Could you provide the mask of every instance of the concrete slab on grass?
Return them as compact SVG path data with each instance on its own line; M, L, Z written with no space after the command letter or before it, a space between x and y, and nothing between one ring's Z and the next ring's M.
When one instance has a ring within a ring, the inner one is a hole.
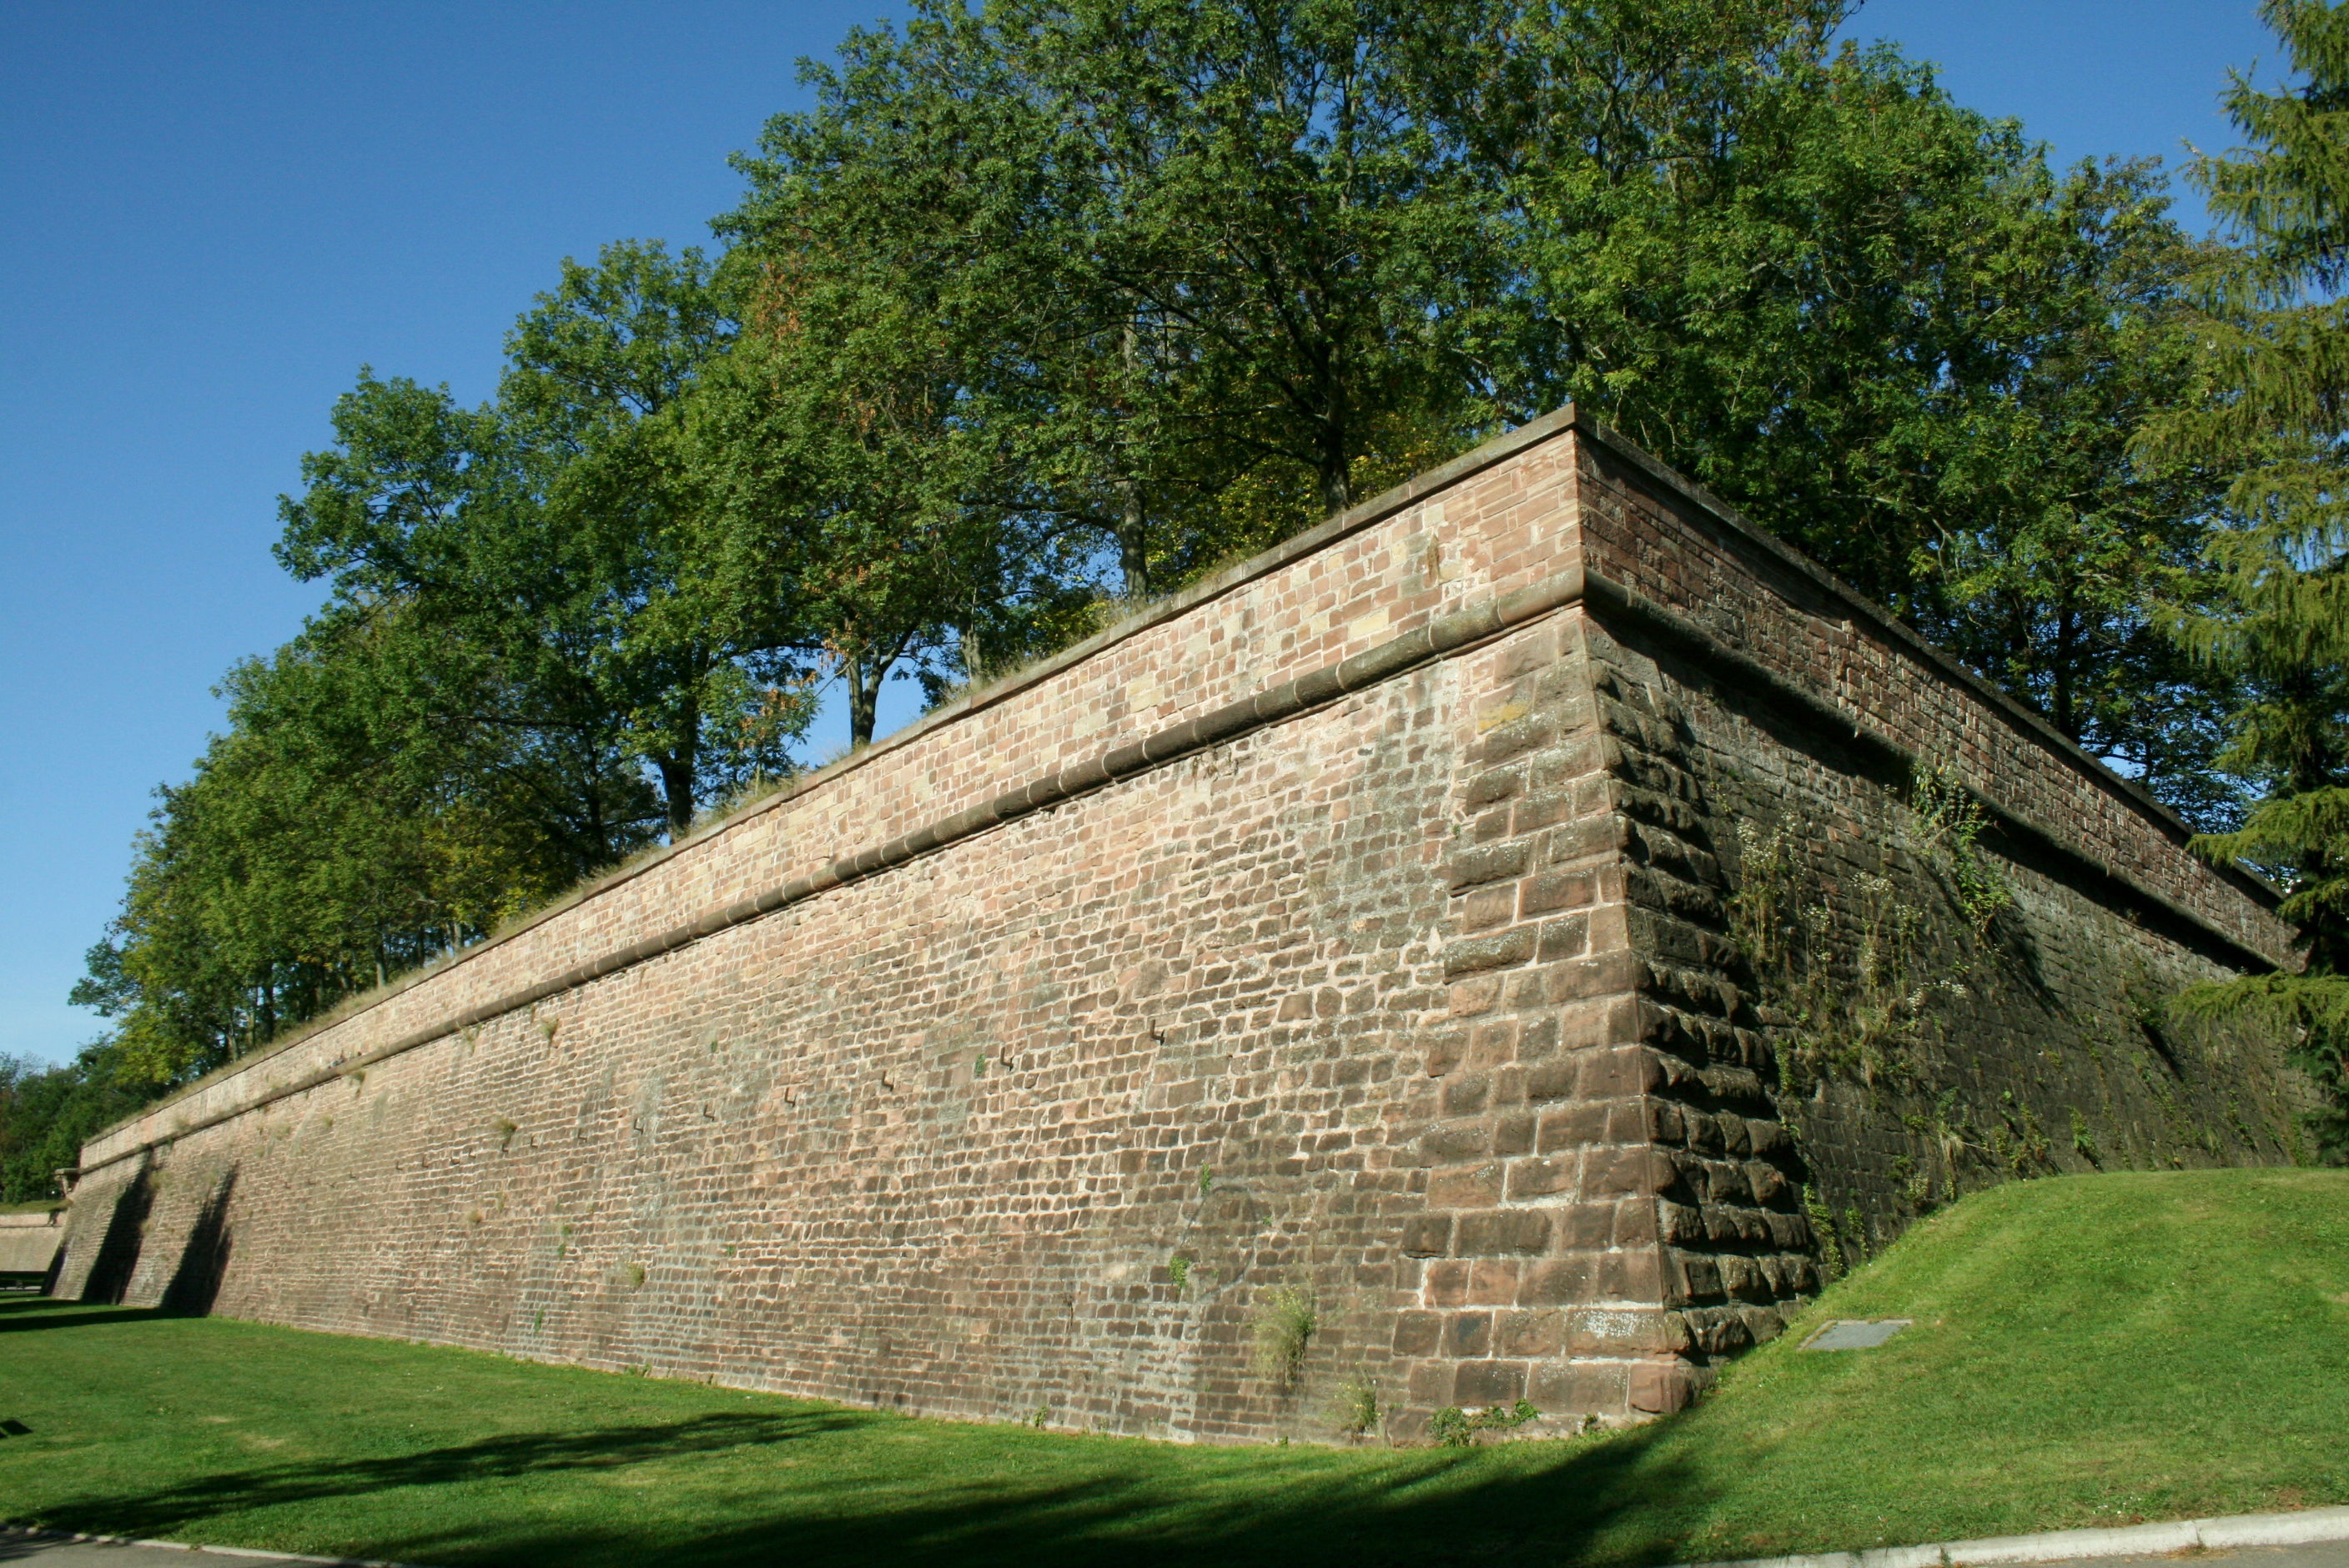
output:
M1875 1320L1839 1320L1828 1323L1805 1341L1799 1348L1806 1351L1827 1351L1874 1348L1881 1346L1898 1333L1912 1325L1910 1318Z

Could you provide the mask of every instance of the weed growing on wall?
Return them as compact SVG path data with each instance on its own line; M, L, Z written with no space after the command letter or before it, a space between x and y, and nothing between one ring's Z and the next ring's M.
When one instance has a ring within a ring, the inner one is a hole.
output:
M1868 1093L1915 1094L1930 1077L1931 1055L1947 1027L1950 1006L1965 996L1978 957L2016 895L2003 866L1981 845L1989 815L1950 769L1920 766L1889 804L1892 830L1870 845L1834 841L1821 824L1797 815L1768 827L1740 821L1737 883L1729 903L1731 932L1753 975L1761 1022L1772 1032L1781 1119L1789 1129L1799 1128L1803 1104L1837 1081ZM1893 1171L1898 1202L1920 1214L1956 1193L1961 1159L2014 1176L2054 1169L2051 1140L2032 1111L2011 1096L1987 1113L1969 1112L1946 1091L1937 1105L1914 1109L1900 1119L1920 1146ZM1824 1271L1833 1278L1868 1250L1868 1226L1857 1212L1835 1215L1814 1188L1803 1199Z
M1891 877L1860 872L1837 901L1832 901L1803 865L1802 847L1816 836L1803 823L1783 824L1765 832L1743 820L1738 824L1744 879L1731 903L1733 934L1763 984L1770 1005L1788 1034L1778 1057L1782 1090L1797 1095L1819 1075L1847 1077L1872 1085L1886 1075L1901 1076L1929 1006L1939 993L1963 993L1961 981L1930 974L1920 954L1924 913L1899 895Z
M1887 1171L1909 1208L1913 1212L1923 1212L1932 1206L1930 1174L1918 1165L1915 1154L1905 1152L1894 1158Z
M1295 1384L1311 1340L1319 1327L1317 1303L1310 1288L1283 1284L1272 1287L1263 1297L1253 1326L1256 1369L1262 1377L1285 1391Z
M1365 1375L1356 1374L1340 1383L1330 1409L1332 1420L1340 1436L1358 1441L1381 1430L1387 1410L1381 1401L1375 1383Z
M1852 958L1845 1013L1847 1027L1839 1064L1871 1086L1880 1075L1902 1066L1899 1054L1914 1041L1918 1026L1936 993L1963 994L1961 981L1925 976L1919 949L1923 913L1899 897L1891 877L1866 872L1857 878L1857 903L1862 916Z
M1819 1268L1823 1278L1830 1282L1846 1273L1846 1264L1832 1216L1816 1187L1807 1185L1803 1191L1803 1205L1818 1254Z
M1991 1151L2006 1174L2019 1178L2058 1171L2052 1159L2053 1144L2033 1110L2016 1098L2012 1089L2002 1090L1996 1107L1998 1119L1988 1127L1988 1141Z
M2101 1165L2097 1146L2077 1106L2070 1108L2072 1142L2075 1152L2093 1165Z
M1539 1411L1528 1401L1520 1398L1512 1407L1495 1406L1472 1414L1457 1407L1446 1407L1438 1410L1430 1418L1430 1433L1444 1447L1468 1447L1474 1445L1479 1433L1489 1431L1500 1432L1517 1429L1539 1418Z
M1971 958L1932 942L1931 911L1903 892L1904 885L1938 885L1973 941L1983 942L2015 896L2006 872L1978 844L1988 820L1982 805L1949 770L1919 766L1898 811L1899 837L1881 870L1856 872L1829 882L1811 864L1825 834L1815 823L1795 817L1765 830L1751 821L1739 822L1741 881L1730 902L1732 931L1787 1037L1778 1056L1781 1091L1799 1095L1820 1077L1840 1077L1871 1087L1886 1078L1903 1084L1915 1078L1916 1057L1940 1004L1964 995ZM1903 879L1893 873L1904 866L1918 874Z
M2015 901L2012 884L1998 863L1982 853L1977 843L1988 819L1980 801L1961 783L1953 769L1920 765L1914 769L1905 819L1912 846L1921 858L1946 862L1956 902L1978 937L1986 936L1996 917Z

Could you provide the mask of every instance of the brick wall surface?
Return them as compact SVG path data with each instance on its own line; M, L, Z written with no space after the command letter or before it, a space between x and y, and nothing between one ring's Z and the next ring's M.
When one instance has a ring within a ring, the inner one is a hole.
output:
M544 918L109 1131L86 1149L61 1287L72 1293L795 1391L927 1413L1207 1439L1336 1436L1340 1389L1371 1387L1409 1437L1439 1408L1532 1401L1550 1424L1670 1411L1846 1260L1965 1184L2090 1163L2283 1159L2297 1088L2267 1043L2167 1037L2145 1023L2157 992L2281 950L2265 907L2185 855L2171 825L1651 464L1568 411L1448 467L597 888ZM451 1031L440 1022L1107 752L1302 679L1306 695L1254 723L873 872ZM1752 844L1770 830L1773 874L1837 913L1820 975L1895 906L1930 997L1852 1048L1798 1006L1825 988L1751 952ZM1951 912L1947 856L1908 829L1886 756L1952 754L2003 825L1983 839L2017 892L1989 932ZM1310 1301L1315 1326L1292 1360L1259 1347L1278 1306Z

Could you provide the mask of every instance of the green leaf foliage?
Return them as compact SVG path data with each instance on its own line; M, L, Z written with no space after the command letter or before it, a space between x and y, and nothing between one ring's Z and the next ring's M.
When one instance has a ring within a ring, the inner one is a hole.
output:
M78 1166L80 1145L108 1125L136 1109L146 1097L122 1072L112 1047L101 1044L83 1050L72 1063L45 1068L27 1059L0 1057L0 1205L57 1201L61 1197L56 1172Z
M2260 781L2266 794L2237 829L2200 841L2213 860L2246 861L2276 876L2288 892L2282 913L2300 928L2303 969L2201 988L2186 1000L2199 1011L2261 1016L2286 1033L2327 1098L2316 1129L2328 1157L2349 1162L2349 319L2338 293L2349 272L2349 5L2267 0L2261 14L2284 42L2292 82L2272 92L2237 74L2226 100L2247 145L2230 154L2202 158L2189 173L2240 243L2211 259L2197 279L2195 326L2209 394L2148 431L2147 446L2227 469L2229 521L2206 544L2220 593L2216 605L2180 622L2187 641L2243 692L2223 763Z

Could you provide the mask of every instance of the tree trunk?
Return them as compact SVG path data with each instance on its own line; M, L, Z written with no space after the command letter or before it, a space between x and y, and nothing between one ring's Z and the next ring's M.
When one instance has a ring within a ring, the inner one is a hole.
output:
M870 668L864 655L859 655L843 659L843 668L848 693L850 740L852 749L861 749L871 745L875 726L878 691L882 671Z
M1123 594L1127 599L1137 601L1146 598L1152 591L1147 552L1147 523L1139 484L1130 476L1120 478L1121 514L1115 535L1119 549Z
M1325 512L1333 515L1346 511L1352 504L1350 480L1341 462L1334 469L1325 466L1319 477L1320 497Z
M968 682L974 688L985 682L987 666L985 649L978 627L974 624L957 628L957 641Z
M604 819L602 791L591 779L581 794L581 804L584 810L584 826L587 847L595 858L597 866L608 864L613 858L609 832Z
M1321 500L1327 512L1333 514L1344 511L1352 505L1350 455L1347 450L1346 421L1341 411L1322 419L1318 440L1318 479Z
M2074 665L2076 655L2077 615L2067 607L2058 614L2053 699L2053 717L2055 727L2067 738L2076 741L2080 738L2075 711L2075 673Z
M1133 455L1129 446L1119 459L1120 519L1114 533L1119 549L1123 596L1134 602L1147 597L1151 591L1147 547L1147 519L1140 485L1133 471ZM1128 387L1139 381L1138 334L1131 316L1123 324L1120 351Z
M690 761L671 753L660 757L657 763L662 784L668 841L672 843L678 841L690 829L695 808L693 769Z
M696 780L698 720L698 701L689 695L677 716L680 740L658 760L666 809L669 841L674 844L690 830L696 806Z

